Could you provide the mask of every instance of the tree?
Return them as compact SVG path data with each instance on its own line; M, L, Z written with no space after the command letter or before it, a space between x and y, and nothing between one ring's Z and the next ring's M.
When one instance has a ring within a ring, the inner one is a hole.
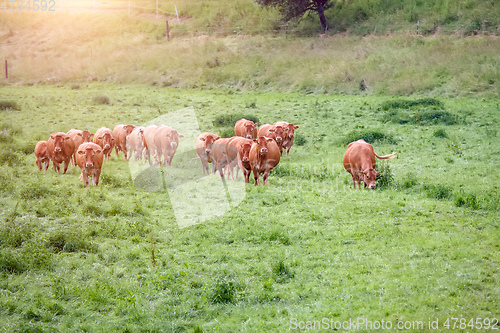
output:
M323 31L327 31L328 27L324 13L326 9L333 7L335 1L329 0L254 0L263 7L274 7L278 9L281 13L285 21L289 21L296 18L301 18L307 13L312 11L317 13L319 17Z

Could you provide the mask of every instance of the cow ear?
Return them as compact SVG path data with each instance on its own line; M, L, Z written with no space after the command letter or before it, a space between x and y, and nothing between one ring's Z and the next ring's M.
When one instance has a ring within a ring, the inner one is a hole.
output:
M294 126L294 129L298 129L299 128L298 124L297 126Z
M80 149L77 153L80 155L84 155L85 152L81 150Z
M50 136L51 139L55 140L55 136L56 135L52 134Z
M376 171L375 169L375 174L376 176L380 175L381 172L380 171Z
M102 152L102 150L98 149L97 151L96 149L96 154L101 154Z
M272 133L276 132L275 131L275 129L269 129L268 131Z
M220 136L216 136L214 141L219 140L217 139L221 139L221 137Z
M81 137L83 137L83 133L79 132L76 134Z
M273 141L275 140L271 138L267 138L266 141L269 142Z
M99 140L102 140L103 138L104 137L100 136L96 138Z
M206 139L202 137L199 139L204 142L206 141Z
M65 135L63 139L64 140L69 140L72 138L70 136L66 135Z
M255 143L258 143L258 140L256 139L251 140Z
M181 138L185 137L183 135L179 134L179 137Z

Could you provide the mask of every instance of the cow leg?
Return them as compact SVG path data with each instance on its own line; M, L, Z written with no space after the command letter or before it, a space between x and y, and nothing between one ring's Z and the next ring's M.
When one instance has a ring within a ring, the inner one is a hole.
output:
M244 175L245 179L245 183L249 183L249 179L251 172L250 170L247 170L243 168L242 171Z
M82 174L81 175L83 179L84 183L86 187L89 187L89 181L87 172L82 170Z
M259 173L258 171L254 169L253 171L254 177L254 184L256 187L259 183Z
M93 185L96 186L98 185L99 181L100 174L101 172L100 170L96 170L94 173L93 178Z
M36 160L36 164L41 172L42 168L42 167L40 159L37 158Z
M44 162L45 164L44 168L44 172L47 171L47 170L49 166L50 160L46 159Z
M53 165L55 172L60 173L60 167L59 163L54 160L53 163Z
M64 169L63 174L66 174L67 170L69 166L71 157L70 158L64 161Z
M263 174L263 185L266 185L268 183L268 179L270 171L270 169L266 169Z

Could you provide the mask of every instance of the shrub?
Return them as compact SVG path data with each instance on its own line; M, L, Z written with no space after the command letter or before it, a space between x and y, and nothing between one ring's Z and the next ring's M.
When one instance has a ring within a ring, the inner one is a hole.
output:
M0 101L0 110L6 111L7 110L20 110L20 108L18 104L16 102L12 101Z
M243 118L250 120L256 123L259 123L259 119L255 116L250 115L246 115L239 113L233 113L235 114L218 115L213 121L213 125L216 127L223 127L234 126L237 121Z
M448 186L440 185L429 185L425 184L423 188L429 198L440 199L438 200L446 199L450 198L452 193L452 188Z
M395 179L391 171L390 166L389 164L383 163L385 164L381 164L377 165L377 169L380 173L377 177L376 179L377 183L377 187L381 189L385 189L393 187L397 186L396 185Z
M379 142L380 143L396 144L396 141L392 135L383 133L379 131L373 130L375 131L363 130L355 130L350 132L341 140L341 144L346 145L352 142L362 139L369 143Z

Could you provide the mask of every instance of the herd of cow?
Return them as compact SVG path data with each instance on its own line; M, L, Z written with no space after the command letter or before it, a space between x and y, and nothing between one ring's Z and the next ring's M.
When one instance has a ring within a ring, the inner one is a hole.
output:
M133 153L136 161L144 158L151 166L151 156L154 156L154 164L170 166L182 136L172 127L163 124L146 126L116 125L113 130L103 126L93 134L85 130L72 129L66 133L62 132L53 133L47 141L39 141L35 148L36 163L39 169L46 171L51 160L55 171L60 173L60 164L64 163L63 174L67 171L69 164L78 165L81 169L81 178L88 188L90 176L94 187L98 185L104 158L108 161L113 147L117 156L121 150L127 162ZM269 173L279 162L284 151L288 155L294 141L294 130L300 127L283 121L259 126L251 120L241 119L235 123L235 137L224 138L212 133L201 133L196 142L196 152L202 164L202 173L210 174L209 162L212 164L212 173L218 172L222 178L226 172L228 177L235 178L234 167L236 166L236 178L238 173L238 168L242 171L247 184L252 172L254 176L254 184L258 185L261 174L264 186L268 181ZM349 144L343 160L344 167L352 176L354 187L362 182L365 187L376 188L375 179L379 172L375 170L375 157L382 159L394 158L395 154L380 156L374 153L372 146L362 139Z

